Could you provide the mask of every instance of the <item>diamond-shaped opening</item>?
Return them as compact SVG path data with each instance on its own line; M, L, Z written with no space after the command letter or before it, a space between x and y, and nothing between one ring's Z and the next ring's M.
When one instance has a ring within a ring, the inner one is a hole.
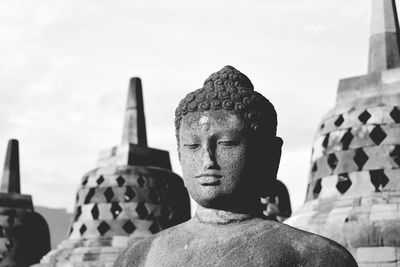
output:
M148 211L143 202L142 202L138 203L138 204L136 208L136 211L139 217L139 219L145 219L148 215Z
M83 179L82 184L84 187L88 182L89 176L85 176Z
M98 185L102 184L105 180L103 176L101 174L100 176L96 181L96 182Z
M79 205L76 210L75 215L74 221L77 221L81 215L82 211L81 205L80 207Z
M323 142L322 145L325 149L328 147L330 134L328 133L325 137Z
M314 199L318 198L319 195L322 189L322 179L318 179L316 183L315 184L313 191Z
M103 222L105 221L101 222L97 228L98 232L102 235L104 235L107 231L111 229L109 225L105 222Z
M160 201L160 197L158 193L154 190L151 190L149 194L149 199L150 199L152 203L158 204Z
M380 126L381 125L376 125L369 135L370 137L376 145L380 145L382 142L387 136L387 135L382 129Z
M337 166L338 162L338 160L335 154L329 154L328 157L327 162L329 166L332 170L333 172Z
M111 209L110 209L114 219L116 219L122 211L122 209L120 205L119 206L118 202L113 202L111 206Z
M117 176L119 177L116 179L118 186L122 187L125 183L125 179L121 176Z
M385 175L384 170L380 169L382 170L371 170L370 173L370 177L371 181L375 188L375 192L381 192L381 188L385 187L389 181L388 177Z
M121 227L126 231L124 232L128 232L126 233L131 234L136 228L133 223L129 220Z
M137 182L140 188L141 187L142 188L144 186L145 182L145 180L142 175L139 175L138 180L137 178Z
M367 154L366 154L362 148L358 148L356 151L354 158L354 160L358 167L358 170L362 170L363 167L368 160L369 159Z
M106 198L107 202L111 202L111 201L115 194L114 193L111 187L110 187L106 189L104 193L104 194Z
M93 217L93 219L97 220L99 217L99 210L97 204L95 204L91 210L91 213Z
M86 204L90 203L91 198L93 197L95 193L95 189L94 188L90 188L90 189L87 194L84 201L84 204Z
M360 122L363 122L361 123L366 124L371 117L371 114L366 110L360 114L358 118Z
M343 145L343 150L347 150L354 137L352 133L351 134L351 129L349 129L343 136L341 139L342 147Z
M323 130L325 126L325 124L323 122L320 127L320 130Z
M132 187L131 186L127 186L126 189L126 191L124 197L125 201L128 202L132 200L136 195L136 194Z
M80 234L82 235L86 232L87 228L84 223L83 225L82 223L82 225L79 230Z
M390 111L390 116L391 116L395 123L400 123L400 110L396 107L395 106L391 112Z
M312 173L315 173L318 169L318 167L317 162L314 162L312 169Z
M8 239L5 244L5 245L8 250L11 250L14 246L14 244L12 240L10 239Z
M161 230L159 226L155 222L150 226L149 230L154 234L160 231Z
M344 121L344 119L342 115L340 115L334 123L336 127L337 126L338 127L342 125Z
M345 174L339 174L338 177L338 183L337 181L336 187L341 194L343 194L351 187L352 183L352 182L349 177L347 173L343 173Z
M400 145L396 145L392 152L390 154L391 158L395 161L398 166L400 167Z

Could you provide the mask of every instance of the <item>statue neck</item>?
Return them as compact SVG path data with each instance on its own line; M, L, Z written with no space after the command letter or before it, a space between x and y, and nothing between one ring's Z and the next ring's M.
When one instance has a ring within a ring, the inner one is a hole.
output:
M263 217L262 212L258 213L251 213L253 212L246 213L242 213L215 209L207 208L197 205L197 209L194 218L195 219L202 223L217 224L227 224L245 221L251 219L258 217Z

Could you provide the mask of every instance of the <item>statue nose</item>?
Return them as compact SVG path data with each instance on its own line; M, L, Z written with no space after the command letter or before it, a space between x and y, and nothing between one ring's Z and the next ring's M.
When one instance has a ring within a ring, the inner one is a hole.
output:
M215 150L211 147L207 147L204 151L203 156L203 165L205 169L219 169L219 167L216 160L215 154Z

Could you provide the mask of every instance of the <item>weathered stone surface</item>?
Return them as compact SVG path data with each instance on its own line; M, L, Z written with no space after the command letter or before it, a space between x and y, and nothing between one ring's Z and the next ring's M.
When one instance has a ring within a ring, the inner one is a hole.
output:
M20 194L19 146L17 140L10 140L8 145L1 185L0 200L0 266L19 267L25 267L39 262L40 258L50 250L50 235L48 226L43 217L34 211L31 196Z
M147 139L145 122L144 103L143 105L142 87L141 80L135 77L130 80L130 89L128 90L127 105L126 103L125 117L123 131L122 143L132 144L136 144L141 147L147 147Z
M42 259L40 266L111 266L120 252L133 243L169 227L190 219L190 202L188 194L180 177L172 172L168 152L147 147L141 83L139 78L132 78L129 87L122 141L120 145L101 152L97 163L97 167L84 175L77 193L74 218L68 238Z
M400 233L397 229L400 221L399 203L400 145L400 81L399 32L397 13L394 0L372 0L373 7L371 29L369 71L368 75L344 79L339 82L335 107L325 115L317 132L313 148L310 176L306 202L313 202L313 210L303 214L301 209L292 216L286 223L332 238L350 250L353 254L357 253L357 261L362 266L382 266L398 264L397 252L399 247ZM301 218L300 223L296 218ZM312 220L317 217L321 219Z
M400 259L399 256L399 248L395 247L363 247L357 249L357 253L356 257L359 262L362 263L391 263L396 262Z
M398 37L399 27L398 17L396 9L396 5L394 0L372 0L372 8L375 12L372 13L372 15L370 45L369 60L369 73L374 72L380 72L387 69L400 67L400 61Z
M188 222L160 233L150 238L137 243L125 253L125 257L115 266L138 266L145 261L148 266L300 266L354 266L349 253L333 242L305 232L301 232L297 230L272 221L257 219L252 219L240 222L221 225L205 223L195 218Z
M271 190L274 186L281 153L282 140L276 136L276 113L271 103L261 95L255 91L251 82L246 76L229 65L220 71L211 75L204 83L203 88L188 94L180 103L176 111L175 122L180 159L185 184L191 196L198 204L196 215L189 221L163 231L154 236L137 242L121 255L114 265L119 267L126 266L357 266L351 254L338 244L322 237L295 229L265 218L260 198L275 196ZM351 208L335 208L333 213L337 214L332 223L339 217L346 217ZM303 218L297 217L298 223ZM318 222L322 219L315 217Z

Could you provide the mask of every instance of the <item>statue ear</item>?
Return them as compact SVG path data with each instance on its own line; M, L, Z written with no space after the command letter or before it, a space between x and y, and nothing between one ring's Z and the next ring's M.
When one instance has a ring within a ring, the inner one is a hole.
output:
M277 174L281 157L281 153L282 149L283 141L280 137L274 137L263 149L268 155L266 158L260 157L263 161L258 164L262 169L258 171L261 175L260 176L262 186L261 187L261 194L263 197L270 196L273 192L275 188L275 183L277 179Z

